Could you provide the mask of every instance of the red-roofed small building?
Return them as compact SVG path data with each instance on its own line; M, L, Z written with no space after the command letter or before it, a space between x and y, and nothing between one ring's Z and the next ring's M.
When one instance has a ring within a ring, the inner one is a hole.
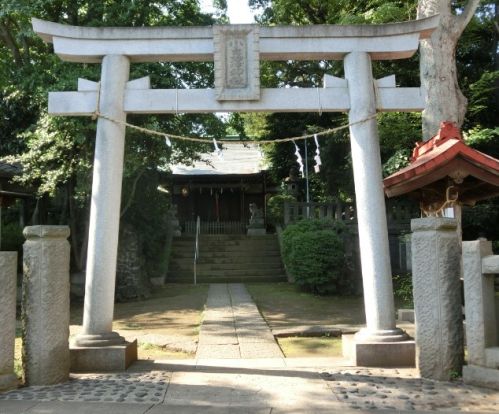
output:
M421 201L423 208L428 211L435 211L448 200L454 200L466 205L474 205L477 201L491 198L499 195L499 160L485 154L470 147L464 141L458 127L450 122L442 122L441 127L438 134L426 142L415 144L410 164L406 167L384 179L385 194L390 197L406 194Z

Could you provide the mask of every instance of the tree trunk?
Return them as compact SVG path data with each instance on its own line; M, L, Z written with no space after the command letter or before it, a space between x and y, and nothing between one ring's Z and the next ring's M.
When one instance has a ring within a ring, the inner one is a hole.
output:
M426 108L423 112L423 140L427 140L437 134L441 121L454 121L458 126L462 125L467 106L467 100L462 93L458 84L455 54L457 43L464 29L472 17L479 3L479 0L469 0L461 15L453 15L449 0L419 0L418 5L417 18L423 18L436 14L440 14L440 24L429 39L422 41L420 45L420 69L421 83L427 93Z

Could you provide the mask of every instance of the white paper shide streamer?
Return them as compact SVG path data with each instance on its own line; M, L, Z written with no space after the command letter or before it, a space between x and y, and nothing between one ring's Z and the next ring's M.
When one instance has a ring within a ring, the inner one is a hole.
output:
M215 138L213 138L214 150L215 154L217 155L220 160L223 160L223 156L222 151L219 147L217 143Z
M172 143L169 137L167 136L169 135L164 135L165 139L165 144L170 148L172 147Z
M318 141L318 137L317 134L314 134L314 139L316 146L316 154L314 157L315 162L314 169L315 172L318 173L320 172L320 167L322 164L320 156L320 149Z
M293 142L295 146L295 154L301 175L303 177L305 176L304 171L304 166L302 156L301 156L299 148L295 142L293 140Z

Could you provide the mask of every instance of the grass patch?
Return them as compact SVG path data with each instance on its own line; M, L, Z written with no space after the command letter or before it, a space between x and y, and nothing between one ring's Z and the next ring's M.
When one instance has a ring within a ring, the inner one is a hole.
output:
M189 353L178 350L173 350L166 347L148 343L142 343L138 345L138 359L147 360L175 359L186 359L193 358L194 354Z
M306 325L310 326L319 325L360 325L365 323L363 298L359 296L316 296L310 293L301 291L294 285L287 283L263 283L259 284L250 284L246 285L257 306L271 328L276 329Z
M341 338L333 337L290 337L288 338L277 338L279 344L283 352L286 357L342 357L342 342Z

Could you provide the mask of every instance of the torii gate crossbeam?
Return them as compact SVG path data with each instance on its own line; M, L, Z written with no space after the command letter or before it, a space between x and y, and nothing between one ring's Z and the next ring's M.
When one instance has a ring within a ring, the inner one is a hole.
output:
M98 112L106 116L98 118L92 194L83 331L75 340L77 346L89 349L123 344L124 339L112 331L114 294L125 133L124 123L127 113L155 113L241 111L303 112L314 111L348 111L350 123L355 123L350 129L367 326L356 335L356 361L365 365L380 364L377 345L386 344L388 364L401 364L407 358L397 345L407 337L395 324L392 284L377 124L373 116L378 111L419 111L424 109L424 92L419 88L396 88L394 77L373 80L371 60L408 58L416 52L420 39L429 37L438 24L438 16L404 23L370 26L341 26L329 25L294 27L261 27L250 25L199 27L119 28L90 28L69 26L33 19L34 30L46 41L54 43L54 51L65 61L102 64L100 84L80 79L77 92L52 92L49 97L49 113L53 115L73 115L88 116ZM150 88L148 77L128 82L130 62L205 61L215 61L215 89L199 90L155 90ZM259 74L259 60L344 60L345 80L326 75L323 88L308 88L260 89ZM375 347L360 360L358 344Z

